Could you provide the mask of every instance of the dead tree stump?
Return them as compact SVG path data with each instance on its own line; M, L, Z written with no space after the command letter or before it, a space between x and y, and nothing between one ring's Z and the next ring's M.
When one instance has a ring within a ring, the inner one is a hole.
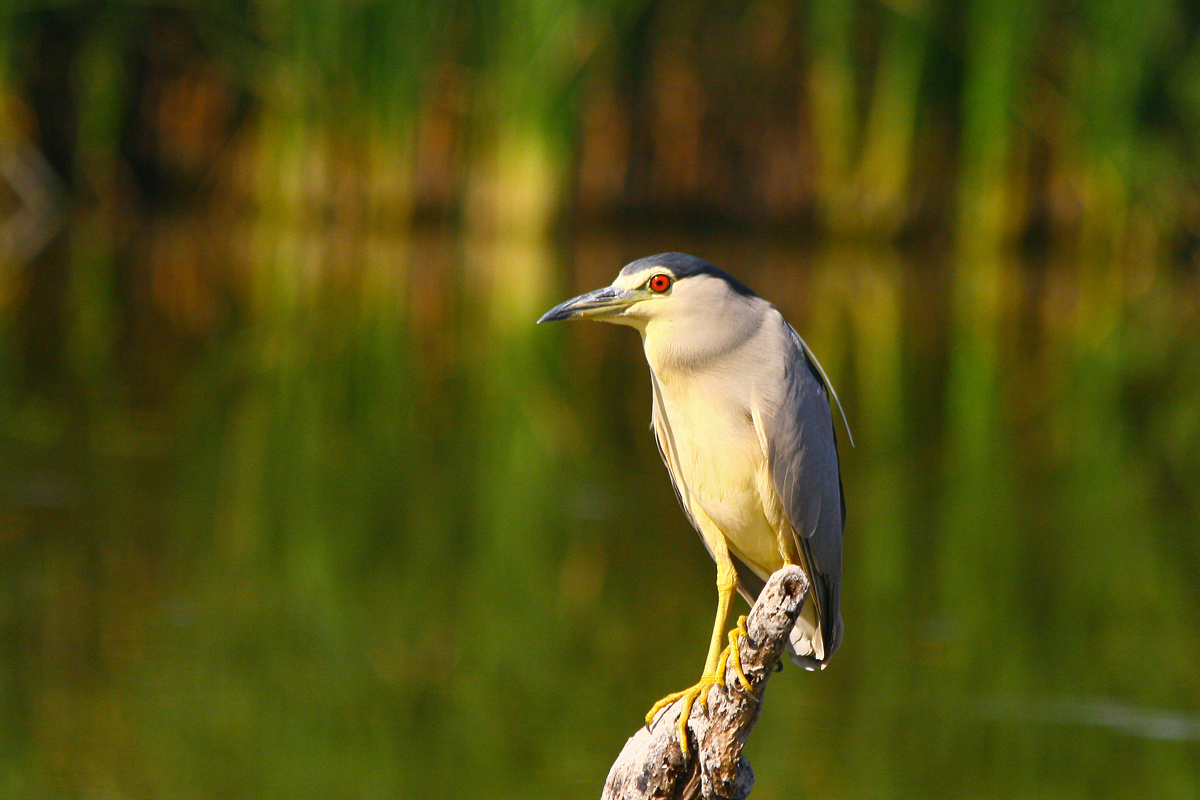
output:
M601 800L667 800L701 798L705 800L745 800L753 784L753 772L741 752L760 713L766 683L779 660L809 588L809 580L801 568L789 565L772 575L749 613L746 625L749 637L740 641L741 665L753 689L745 692L732 666L727 666L724 688L715 685L709 692L707 712L695 703L688 723L691 758L685 760L676 735L680 705L678 701L660 712L652 726L642 728L630 738L612 767Z

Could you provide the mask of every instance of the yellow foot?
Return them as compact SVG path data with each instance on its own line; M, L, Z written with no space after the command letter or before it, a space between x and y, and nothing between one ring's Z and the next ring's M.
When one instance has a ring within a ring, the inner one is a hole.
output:
M655 703L646 716L646 724L651 725L658 712L676 702L683 700L677 725L678 738L684 758L689 758L689 749L687 739L687 724L693 706L698 699L702 709L706 710L709 690L714 686L726 687L724 677L729 663L732 662L740 683L746 691L752 691L752 686L741 667L738 640L738 636L749 637L745 626L746 616L739 617L736 627L728 635L729 644L719 654L716 671L705 673L697 684L687 689L670 694Z
M747 691L752 691L752 687L741 666L738 642L738 636L749 638L745 625L747 617L743 614L738 620L736 627L729 632L728 639L729 644L722 652L719 659L717 673L720 677L720 685L724 686L724 676L729 662L731 661L742 687Z
M646 716L646 724L650 725L659 711L677 701L683 700L677 724L677 729L680 746L685 760L689 757L689 750L687 738L687 725L694 702L699 698L702 708L706 708L708 691L715 685L724 685L723 680L716 675L706 673L697 684L687 689L670 694L655 703Z

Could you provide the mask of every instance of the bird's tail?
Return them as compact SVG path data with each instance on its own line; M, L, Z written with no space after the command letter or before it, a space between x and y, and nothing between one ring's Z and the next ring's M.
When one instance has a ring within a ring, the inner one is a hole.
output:
M823 669L840 642L842 630L840 614L834 629L834 641L826 643L817 617L815 603L806 603L790 634L787 648L794 663L809 670Z
M787 649L794 663L809 670L822 669L840 644L842 637L842 621L839 615L833 630L832 642L825 642L817 616L817 604L807 599L790 634ZM731 553L738 576L738 591L752 607L765 585L765 581L748 568L743 561Z

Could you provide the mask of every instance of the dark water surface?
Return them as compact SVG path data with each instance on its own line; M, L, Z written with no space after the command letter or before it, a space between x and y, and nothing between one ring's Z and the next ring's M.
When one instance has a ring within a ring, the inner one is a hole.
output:
M714 568L678 508L649 431L648 377L635 333L602 325L532 325L553 302L609 282L626 260L666 249L687 249L723 265L780 307L821 358L846 407L857 448L840 433L847 503L843 648L823 674L788 669L773 680L750 750L759 798L1200 798L1200 331L1198 276L1153 261L1117 269L1101 254L1007 262L956 251L918 258L884 250L654 231L626 237L582 233L563 244L426 235L374 243L353 272L306 272L303 247L255 260L239 279L215 280L186 253L127 279L101 234L76 231L56 291L13 278L0 306L5 332L0 391L0 796L18 798L549 798L598 796L606 770L653 700L699 676L715 603Z

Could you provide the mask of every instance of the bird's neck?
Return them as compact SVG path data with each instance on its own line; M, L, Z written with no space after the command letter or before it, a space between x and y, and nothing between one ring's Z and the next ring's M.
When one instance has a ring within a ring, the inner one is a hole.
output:
M689 320L682 324L674 320L653 320L641 330L645 355L650 368L660 377L680 379L710 371L723 372L722 367L734 363L732 356L741 352L752 343L763 324L763 315L738 316L734 321L723 325L704 320Z

